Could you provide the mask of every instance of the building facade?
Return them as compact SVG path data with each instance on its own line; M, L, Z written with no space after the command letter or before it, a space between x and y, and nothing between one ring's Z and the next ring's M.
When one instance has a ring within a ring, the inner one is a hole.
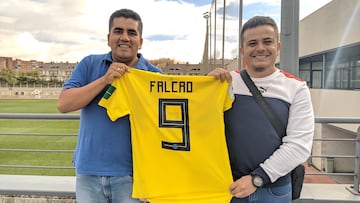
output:
M0 71L6 68L13 69L14 69L14 63L11 57L0 57Z
M62 82L66 81L70 76L73 70L78 63L61 62L59 63L51 62L49 63L44 63L42 67L40 69L39 67L40 78L44 79L42 80L50 81L54 80Z
M299 28L299 77L308 82L309 87L314 88L360 90L360 26L359 22L360 18L360 1L356 0L333 0L326 5L300 21Z
M41 79L45 81L56 81L63 82L69 78L73 70L78 63L60 62L51 62L47 63L40 61L33 60L27 61L19 59L14 60L10 57L4 57L0 56L0 71L3 69L8 68L18 73L19 72L26 72L35 71L39 73L40 79Z

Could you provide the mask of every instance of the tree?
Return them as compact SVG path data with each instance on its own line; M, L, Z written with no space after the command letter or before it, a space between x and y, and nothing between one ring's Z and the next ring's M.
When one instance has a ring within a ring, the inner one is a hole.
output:
M16 74L16 72L11 69L7 68L3 69L2 69L0 73L0 80L1 82L5 82L11 85L15 85L17 81Z

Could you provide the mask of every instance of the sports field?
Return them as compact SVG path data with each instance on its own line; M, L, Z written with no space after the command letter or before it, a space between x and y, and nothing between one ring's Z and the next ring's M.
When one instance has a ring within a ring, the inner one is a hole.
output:
M51 166L72 167L72 152L18 152L6 151L6 149L23 149L56 150L75 150L77 136L42 136L16 135L6 135L6 133L15 133L19 134L26 133L53 134L76 134L79 124L79 120L46 120L8 119L0 119L0 165L8 167L0 167L0 174L15 174L38 175L75 175L74 169L56 169L22 168L14 168L9 166L15 165L28 166ZM0 99L0 113L32 113L36 114L49 113L53 114L58 112L56 108L56 100L40 99L31 99L27 100L17 99Z

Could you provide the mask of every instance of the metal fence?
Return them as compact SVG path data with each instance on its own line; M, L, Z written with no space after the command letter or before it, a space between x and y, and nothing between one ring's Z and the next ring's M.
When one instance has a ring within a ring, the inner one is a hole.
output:
M335 154L329 155L324 154L318 155L311 155L311 158L327 158L331 159L335 158L354 159L354 168L352 173L338 173L334 172L330 173L324 172L320 173L320 175L341 176L353 176L353 185L345 189L349 190L352 193L358 195L360 194L359 188L360 156L360 125L357 129L356 137L352 138L322 138L324 137L318 138L314 138L314 142L328 142L347 141L355 143L355 153L352 155L333 155ZM315 119L315 123L326 124L360 124L360 118L323 118L317 117ZM305 175L319 175L318 173L314 174L308 173Z
M335 158L354 159L354 168L352 173L338 173L334 172L330 173L326 172L316 173L306 173L306 175L319 175L342 176L353 176L353 185L347 188L351 193L356 194L360 194L359 187L360 154L360 126L357 131L356 137L347 139L345 138L314 138L314 142L327 142L346 141L355 143L355 153L350 155L328 155L324 154L318 155L311 155L312 158ZM80 115L74 114L6 114L0 113L0 119L24 119L37 120L41 119L52 120L78 120ZM360 124L360 118L316 118L314 123L325 124ZM73 153L74 150L57 150L35 149L14 149L10 147L5 149L0 148L0 152L34 152L49 153L56 152ZM6 135L7 136L78 136L75 134L61 134L39 133L9 133L0 131L0 136ZM58 169L73 169L73 167L57 166L48 166L26 165L5 165L0 163L0 168L35 168Z
M79 120L80 116L76 114L18 114L14 113L8 114L0 113L0 119L17 120L56 120ZM35 152L44 153L73 153L75 150L43 149L15 149L11 147L13 146L8 146L8 148L0 148L0 152L27 152L31 153ZM64 166L30 165L7 165L0 163L0 168L18 168L51 169L74 169L74 167ZM77 134L73 134L39 133L18 133L4 132L0 130L0 136L56 136L60 137L71 136L77 136Z

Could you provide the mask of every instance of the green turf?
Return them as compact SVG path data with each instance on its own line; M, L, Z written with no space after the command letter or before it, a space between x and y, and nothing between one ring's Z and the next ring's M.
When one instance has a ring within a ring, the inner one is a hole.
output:
M51 134L76 134L79 124L79 120L52 120L4 119L0 119L0 149L18 149L63 150L75 150L77 136L43 136L3 135L7 133L25 134L28 133ZM72 167L72 160L73 152L16 152L0 151L0 165L22 165L45 166L51 166ZM0 113L32 113L36 114L49 113L53 114L58 112L56 108L56 100L50 100L28 99L24 100L20 99L0 99ZM40 175L74 175L74 169L48 169L26 168L12 168L0 167L0 174L17 174Z
M58 113L57 109L56 108L56 104L57 100L51 99L42 99L44 100L36 99L0 99L0 112L3 113Z

